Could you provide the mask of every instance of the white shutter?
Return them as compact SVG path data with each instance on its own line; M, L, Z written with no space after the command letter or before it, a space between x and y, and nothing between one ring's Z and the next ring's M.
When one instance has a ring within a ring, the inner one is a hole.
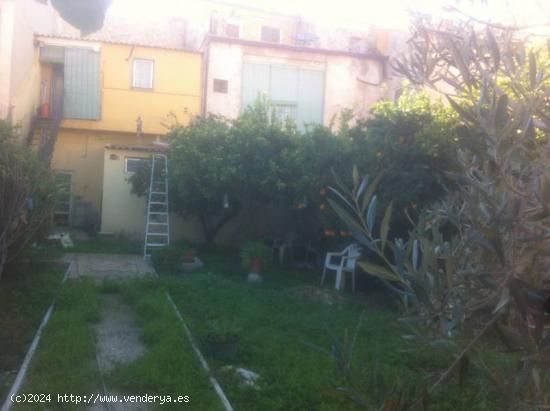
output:
M133 70L133 88L153 89L154 64L154 61L150 60L138 59L134 59Z

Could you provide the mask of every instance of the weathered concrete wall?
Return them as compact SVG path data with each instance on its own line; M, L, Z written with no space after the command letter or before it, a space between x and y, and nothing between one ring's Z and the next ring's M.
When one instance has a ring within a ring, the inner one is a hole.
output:
M15 9L15 0L5 1L0 2L0 119L6 119L9 113L10 101L11 58L13 46L13 32Z
M242 68L244 62L254 62L297 66L304 68L321 70L325 71L325 85L323 123L329 125L334 116L338 114L344 109L352 109L361 115L366 115L370 107L378 100L385 97L391 97L388 88L383 82L383 62L376 60L343 55L337 55L283 50L266 47L258 47L239 44L220 42L212 42L209 49L208 62L206 100L206 112L219 114L232 118L236 117L241 110ZM228 94L214 92L212 83L215 78L228 81Z
M40 93L40 68L36 58L37 54L34 45L34 37L36 33L48 34L53 32L56 21L56 14L51 5L37 2L33 0L2 0L0 4L0 118L5 118L10 111L13 124L20 126L21 135L26 135L33 115L38 106Z

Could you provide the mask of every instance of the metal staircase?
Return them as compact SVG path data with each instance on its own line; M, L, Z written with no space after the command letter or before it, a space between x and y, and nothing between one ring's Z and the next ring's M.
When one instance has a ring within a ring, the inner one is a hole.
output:
M147 209L147 217L145 234L144 253L144 259L149 258L153 249L169 245L170 239L169 213L168 204L168 161L166 155L156 153L152 155L151 175L148 200Z
M31 122L30 128L25 141L26 146L37 153L40 160L50 164L59 131L61 120L60 118L48 118L34 117Z

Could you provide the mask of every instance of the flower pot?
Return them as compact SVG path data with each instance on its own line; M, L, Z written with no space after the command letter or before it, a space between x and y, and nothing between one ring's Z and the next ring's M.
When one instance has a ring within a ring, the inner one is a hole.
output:
M184 263L193 263L195 260L195 251L193 250L186 250L182 259Z
M261 271L262 265L262 260L258 258L255 258L251 260L250 265L250 271L253 273L258 273Z
M231 361L235 356L237 352L239 339L237 335L225 335L211 334L207 336L207 351L210 356L220 359L227 362Z

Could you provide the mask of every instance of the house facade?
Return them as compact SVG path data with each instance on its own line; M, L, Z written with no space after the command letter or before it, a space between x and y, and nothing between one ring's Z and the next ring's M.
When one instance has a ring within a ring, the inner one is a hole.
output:
M233 118L261 95L267 97L276 113L282 117L292 119L301 128L310 123L330 125L343 110L350 109L360 116L367 115L372 104L382 98L391 96L393 84L388 74L386 53L389 42L385 32L369 30L346 30L316 26L299 17L267 12L251 7L235 6L222 2L212 2L209 26L203 46L205 74L204 113L213 113Z
M132 195L127 179L160 147L156 144L175 122L185 126L194 116L201 114L201 53L152 43L138 44L126 44L98 34L92 40L82 40L59 34L36 37L37 55L41 70L41 93L37 124L58 121L57 134L51 164L65 188L65 198L59 201L55 219L60 223L106 233L123 232L134 235L143 234L146 207L145 200ZM41 138L37 132L34 140Z
M146 218L146 200L132 194L128 178L157 152L169 126L177 123L185 126L194 116L212 113L234 118L259 97L265 96L279 117L293 120L302 129L313 123L330 126L344 108L366 116L372 104L382 98L392 98L395 90L395 79L389 76L386 57L390 54L391 40L385 31L346 29L314 25L300 17L214 0L195 2L192 18L188 12L156 21L133 21L107 14L103 29L84 37L61 18L46 0L0 0L0 117L20 127L23 142L38 149L51 143L51 165L58 175L61 192L56 211L57 223L109 234L122 232L143 238ZM200 241L198 224L171 216L171 236ZM220 236L232 242L231 228Z

